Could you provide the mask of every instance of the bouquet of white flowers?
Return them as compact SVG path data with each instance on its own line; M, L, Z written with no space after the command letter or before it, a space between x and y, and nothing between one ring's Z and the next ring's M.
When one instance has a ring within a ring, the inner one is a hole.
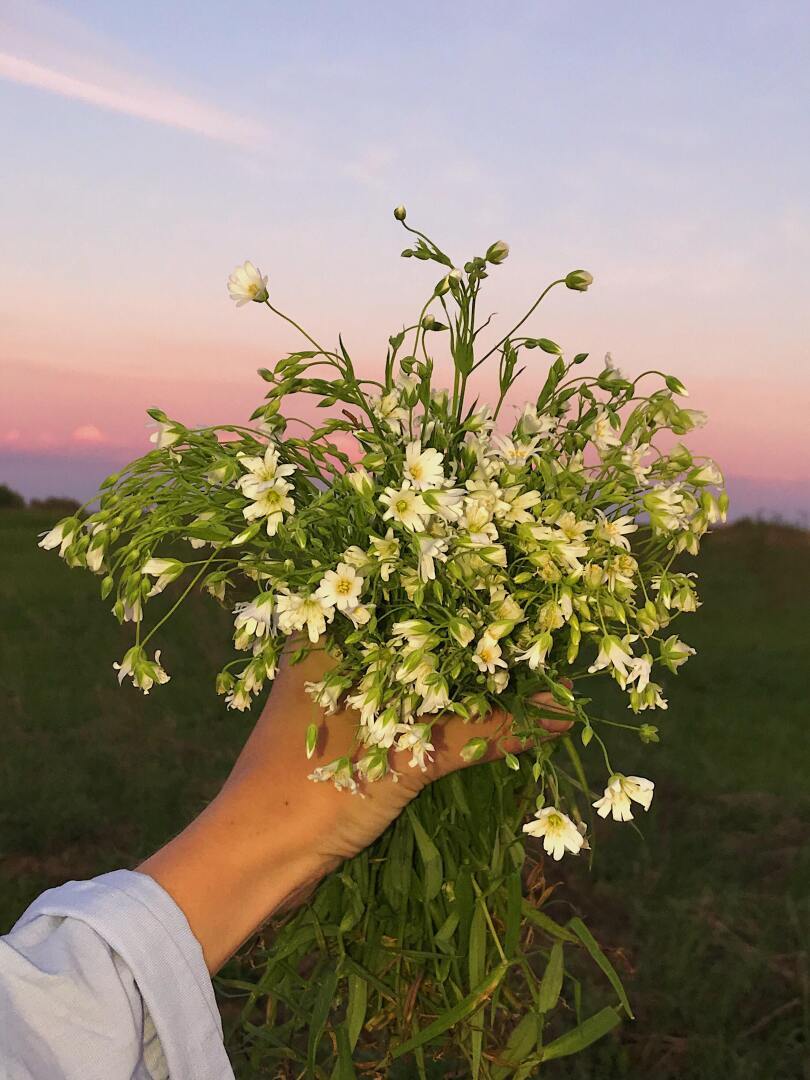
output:
M419 1075L426 1075L426 1052L477 1077L528 1076L538 1064L585 1047L620 1021L612 1005L583 1020L573 979L574 1019L560 1035L548 1025L563 989L564 948L585 950L605 973L627 1015L631 1010L614 970L579 918L559 926L543 910L542 864L526 853L524 833L537 837L553 859L588 848L588 815L631 821L633 804L649 809L654 783L613 769L604 736L609 728L630 729L644 742L657 742L657 728L633 717L667 705L654 670L676 671L694 651L667 630L675 615L698 608L694 574L672 569L680 552L695 554L708 525L726 516L719 469L659 433L685 434L704 418L675 400L687 393L677 377L652 371L627 379L609 361L598 375L578 374L586 354L566 359L556 343L521 330L550 288L587 291L592 275L577 269L550 284L516 325L487 349L480 344L490 319L479 321L480 292L488 274L508 257L503 241L460 266L407 221L403 206L394 215L414 239L402 256L439 264L441 275L415 322L391 337L380 378L360 378L342 341L327 349L271 304L266 277L247 261L227 283L236 304L262 303L302 332L308 346L260 372L269 390L248 424L192 429L154 409L156 448L103 483L97 511L64 519L40 543L97 574L119 620L134 623L135 641L116 669L144 692L169 679L151 639L197 585L233 608L236 656L215 679L230 708L245 710L274 677L285 649L292 665L317 649L333 660L324 678L307 686L315 705L300 759L313 755L321 726L340 705L357 711L355 750L310 773L356 796L391 772L425 768L433 750L432 731L450 713L470 722L464 760L478 760L490 749L475 724L496 708L508 713L527 752L452 776L429 788L373 847L326 880L310 904L285 921L261 955L264 968L246 1005L254 1065L265 1056L325 1078L383 1069L412 1051ZM627 694L629 721L593 716L583 687L601 672ZM523 361L543 382L505 433L496 426ZM542 739L544 711L529 700L536 691L547 691L575 725L562 740ZM468 381L487 360L498 365L500 395L492 408L468 402ZM332 414L319 427L281 412L286 398L307 393ZM435 342L444 343L452 361L453 389L433 387ZM147 631L144 608L169 586L177 597ZM594 753L602 778L593 792L585 769ZM266 1025L255 1025L256 1005L266 998ZM644 394L639 385L651 376L657 385Z

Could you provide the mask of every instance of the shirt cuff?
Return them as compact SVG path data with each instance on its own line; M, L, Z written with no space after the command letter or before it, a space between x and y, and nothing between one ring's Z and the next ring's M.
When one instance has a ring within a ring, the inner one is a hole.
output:
M76 918L91 927L121 957L131 971L160 1039L170 1076L176 1080L233 1080L233 1072L223 1045L221 1021L202 951L181 909L153 878L135 871L117 870L86 881L72 881L43 893L25 912L16 926L22 926L41 915Z

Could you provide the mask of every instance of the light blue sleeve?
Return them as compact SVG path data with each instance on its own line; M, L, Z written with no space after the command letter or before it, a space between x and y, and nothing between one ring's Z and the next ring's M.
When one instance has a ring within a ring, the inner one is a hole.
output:
M88 881L74 881L44 893L30 906L7 936L0 938L0 1076L5 1080L184 1080L234 1080L223 1044L221 1022L202 952L180 908L151 877L122 869Z

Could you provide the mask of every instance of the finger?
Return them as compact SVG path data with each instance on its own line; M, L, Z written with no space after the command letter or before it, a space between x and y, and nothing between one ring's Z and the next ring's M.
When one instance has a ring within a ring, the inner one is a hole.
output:
M484 719L473 722L465 721L455 714L445 721L434 725L431 736L435 751L434 761L428 770L428 778L434 779L470 765L502 758L508 753L517 754L536 745L536 741L521 739L512 734L512 716L501 710L495 710ZM543 707L546 711L560 713L560 718L545 716L537 722L553 738L569 730L573 721L566 718L568 713L545 692L534 695L530 700ZM465 760L461 755L461 750L473 739L483 738L488 744L484 753L473 760Z

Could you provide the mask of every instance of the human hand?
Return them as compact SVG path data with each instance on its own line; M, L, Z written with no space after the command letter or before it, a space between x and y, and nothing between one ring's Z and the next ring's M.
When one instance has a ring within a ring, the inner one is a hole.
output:
M322 711L305 692L305 682L320 680L330 664L325 655L314 653L299 665L282 667L263 712L219 795L185 831L137 868L162 884L182 909L203 950L209 969L214 972L274 911L302 900L324 875L371 843L428 783L468 764L459 755L460 748L474 735L492 741L482 761L522 749L520 742L510 735L510 717L498 711L480 722L466 723L457 715L446 715L435 722L431 737L435 752L425 771L409 767L407 753L391 753L392 763L399 773L362 786L359 795L337 790L331 782L315 783L307 778L314 768L350 753L356 739L357 713L344 709L326 718L312 760L306 758L305 737L309 724L322 718ZM548 694L533 698L547 709L561 713L561 718L540 721L552 738L571 726Z
M330 782L315 783L307 778L315 769L352 752L358 721L356 712L346 708L326 717L305 691L305 682L320 680L332 664L324 653L312 653L299 665L282 667L262 714L234 768L224 791L230 786L251 788L269 820L279 813L278 797L298 809L298 827L308 838L309 847L322 859L324 873L364 849L385 830L428 783L461 768L521 751L523 745L510 734L511 718L503 712L494 712L479 722L465 722L460 716L449 714L436 719L430 738L434 748L424 770L410 767L408 752L390 752L392 771L381 780L360 785L360 794L350 795ZM539 721L552 738L572 726L549 694L539 694L533 699L547 709L560 712L562 718ZM463 761L460 749L473 737L482 737L490 743L487 752L473 764ZM313 722L319 723L319 737L311 761L305 757L306 728Z

